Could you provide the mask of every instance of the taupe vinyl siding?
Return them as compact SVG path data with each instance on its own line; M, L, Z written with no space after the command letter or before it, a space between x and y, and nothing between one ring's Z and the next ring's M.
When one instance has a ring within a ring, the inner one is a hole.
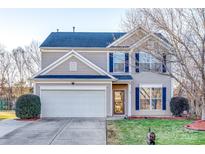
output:
M90 67L86 64L82 62L76 58L75 57L71 57L71 58L61 64L46 74L51 75L99 75L99 73L94 70L94 69ZM69 63L72 62L76 62L77 64L77 71L70 71L69 68Z
M81 52L80 54L86 58L99 67L106 71L107 71L107 62L108 64L107 59L107 52Z
M43 69L58 59L67 53L68 52L41 52L41 69Z

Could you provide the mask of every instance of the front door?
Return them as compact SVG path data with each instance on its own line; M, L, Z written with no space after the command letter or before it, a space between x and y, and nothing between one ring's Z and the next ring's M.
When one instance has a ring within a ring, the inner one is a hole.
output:
M114 101L113 99L114 105L114 114L124 114L124 90L114 90Z

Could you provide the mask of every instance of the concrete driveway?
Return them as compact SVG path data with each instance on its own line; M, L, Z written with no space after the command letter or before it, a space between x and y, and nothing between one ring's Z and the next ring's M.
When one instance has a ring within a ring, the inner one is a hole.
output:
M44 119L33 122L27 125L17 129L1 137L0 138L0 144L9 145L47 145L52 144L63 145L65 144L70 145L74 145L95 144L93 145L102 144L106 144L106 121L105 119L97 118L67 118L63 119Z

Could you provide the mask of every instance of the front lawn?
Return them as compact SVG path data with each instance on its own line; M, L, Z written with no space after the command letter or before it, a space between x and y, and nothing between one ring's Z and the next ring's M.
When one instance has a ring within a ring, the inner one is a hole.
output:
M5 119L12 119L16 118L15 112L13 111L0 111L0 120Z
M159 145L174 145L193 144L191 145L205 144L205 132L188 130L184 127L184 125L192 123L192 121L190 120L172 120L152 119L141 119L137 120L122 120L108 121L107 124L107 140L108 144L138 144L136 145L146 144L146 138L149 128L150 127L152 131L154 131L156 135L156 144Z

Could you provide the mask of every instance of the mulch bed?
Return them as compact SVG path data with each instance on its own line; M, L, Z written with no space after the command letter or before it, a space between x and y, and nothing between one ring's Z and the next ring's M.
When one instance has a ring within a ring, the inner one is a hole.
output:
M16 119L14 120L21 121L35 121L41 119L39 118L32 118L30 119Z
M199 120L195 121L191 124L185 125L185 128L193 130L201 131L205 131L205 121L203 120Z

